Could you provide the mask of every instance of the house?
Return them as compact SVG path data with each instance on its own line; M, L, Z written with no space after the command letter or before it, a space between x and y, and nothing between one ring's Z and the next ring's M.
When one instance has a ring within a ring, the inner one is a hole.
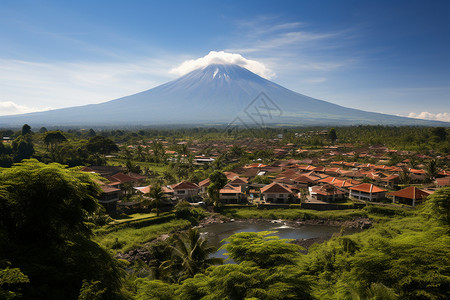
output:
M108 185L102 184L104 185L100 185L102 192L98 200L98 201L105 209L108 214L114 214L116 210L117 205L117 201L118 203L121 192L121 190L117 188Z
M200 188L197 184L188 181L184 181L182 182L171 186L174 192L174 196L180 199L191 199L198 195L201 189Z
M291 198L292 198L293 194L292 190L288 188L281 184L275 182L261 188L260 191L261 196L261 200L264 200L265 202L284 203L288 203Z
M421 190L416 187L411 186L401 190L389 193L388 194L389 196L393 196L393 203L396 202L410 205L414 207L416 204L422 202L425 198L429 196L429 193L425 191Z
M393 188L399 181L400 176L397 174L393 174L381 179L382 182L384 182L384 185L389 188Z
M118 183L120 183L116 185L120 188L122 188L125 184L129 184L133 185L142 182L144 178L145 180L145 176L142 176L138 178L137 177L133 177L129 175L122 173L117 173L117 174L110 176L106 176L105 178L111 182Z
M374 201L380 200L385 198L385 194L387 190L384 189L368 183L362 183L362 184L354 186L349 188L350 192L350 196L359 200Z
M172 188L164 186L161 186L161 189L164 194L165 197L168 198L173 198L174 196L174 191ZM149 193L151 189L151 185L147 185L149 186L135 187L134 188L135 190L145 195Z
M330 184L325 184L325 185L309 187L309 192L312 197L318 200L327 202L331 202L344 199L346 193L345 192L340 190L334 186Z
M247 187L248 181L244 178L237 177L230 181L228 184L235 187L239 187L242 193L245 193Z
M450 186L450 175L449 177L437 178L434 182L438 188L439 187Z
M245 194L241 191L241 187L228 184L223 187L223 188L219 190L219 198L221 202L229 204L235 203L239 203L246 199Z
M209 178L208 178L204 180L199 182L198 185L200 188L202 193L206 193L207 191L207 189L211 182Z

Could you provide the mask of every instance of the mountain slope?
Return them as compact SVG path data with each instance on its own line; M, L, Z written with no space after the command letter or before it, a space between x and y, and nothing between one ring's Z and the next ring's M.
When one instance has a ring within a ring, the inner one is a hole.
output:
M267 124L326 125L374 124L395 125L435 125L440 123L368 112L347 108L324 101L305 96L287 89L236 65L210 65L204 68L195 70L175 80L146 91L114 100L102 103L20 115L0 117L0 125L20 125L26 123L34 126L49 125L104 125L114 126L127 125L212 124L227 124L237 118L242 123L249 126Z

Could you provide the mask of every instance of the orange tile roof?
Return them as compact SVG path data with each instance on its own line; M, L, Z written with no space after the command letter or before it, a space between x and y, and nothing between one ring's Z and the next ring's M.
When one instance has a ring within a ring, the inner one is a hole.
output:
M416 187L411 186L401 190L389 193L388 194L388 195L410 199L419 200L425 198L430 195L429 194L429 193L419 189Z
M235 187L229 184L228 184L223 187L223 188L219 190L219 193L223 194L224 193L241 193L241 189L239 187Z
M373 193L386 192L387 190L380 188L372 184L366 183L362 183L362 184L348 188L351 190L359 191L369 193Z
M174 190L180 190L199 189L199 186L194 183L187 181L183 181L183 182L173 185L172 188Z
M209 186L211 182L209 178L208 178L204 180L199 182L198 186L200 187Z
M228 183L232 184L246 184L249 182L244 178L237 177L235 178Z
M118 173L112 176L108 176L106 177L109 181L113 182L117 182L124 183L136 181L138 179L129 176L126 174L120 173Z
M311 188L311 191L314 193L326 196L339 195L345 194L345 192L339 190L335 187L333 185L325 184L327 185L319 186L315 186Z
M276 193L280 194L285 193L292 193L292 191L288 188L278 183L275 182L265 186L260 189L261 193Z

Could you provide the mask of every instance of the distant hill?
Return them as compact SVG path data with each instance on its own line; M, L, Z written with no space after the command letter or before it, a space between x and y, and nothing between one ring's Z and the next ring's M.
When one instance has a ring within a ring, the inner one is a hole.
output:
M294 92L236 65L213 64L193 71L175 80L143 92L99 104L94 104L40 112L0 117L0 126L17 126L26 123L32 126L116 126L137 125L230 124L249 126L274 125L295 125L299 126L322 125L350 125L363 124L448 126L449 123L408 118L348 108L313 98Z

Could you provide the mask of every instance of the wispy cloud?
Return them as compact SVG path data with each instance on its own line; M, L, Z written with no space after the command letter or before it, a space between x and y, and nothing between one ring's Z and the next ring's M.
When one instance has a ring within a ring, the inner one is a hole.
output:
M446 112L438 113L432 113L424 111L425 112L415 113L413 112L409 113L408 117L413 118L423 119L430 120L436 120L441 121L450 122L450 114Z
M23 105L19 105L11 101L8 101L4 102L0 102L0 116L3 115L9 115L25 113L35 112L47 110L51 109L50 107L42 108L38 108L25 106Z
M237 54L221 51L212 51L205 56L197 59L193 59L187 60L177 67L172 69L170 72L179 75L183 75L196 69L201 68L207 66L211 64L235 64L245 68L263 77L269 79L276 75L261 62L245 58L239 54Z
M167 81L175 77L167 72L171 67L171 61L163 59L143 59L137 58L131 61L123 62L61 62L47 63L17 60L10 60L0 59L0 103L3 103L3 112L12 112L21 113L45 109L49 107L57 108L103 102L145 90Z

